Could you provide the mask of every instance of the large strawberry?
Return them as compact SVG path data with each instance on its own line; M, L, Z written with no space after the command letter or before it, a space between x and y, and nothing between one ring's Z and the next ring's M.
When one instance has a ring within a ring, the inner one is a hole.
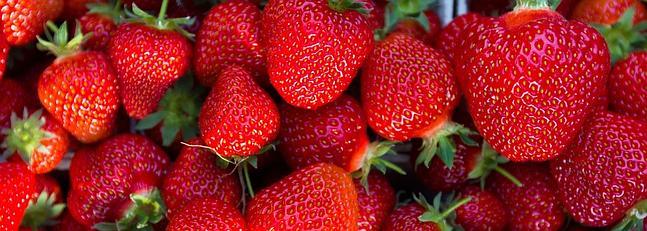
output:
M7 41L10 45L17 46L24 45L36 39L37 36L43 32L43 26L47 21L57 19L63 8L63 0L0 0L0 16L2 19L2 30Z
M90 37L84 42L83 47L87 49L96 50L105 50L109 42L112 32L116 30L118 24L121 20L123 16L121 10L122 6L117 3L110 4L104 3L99 3L95 4L91 4L88 13L82 15L78 20L81 26L82 32L86 34L92 33Z
M32 198L36 190L36 181L35 176L23 163L0 163L0 181L4 185L0 189L0 198L4 198L0 202L0 226L0 230L18 230L21 221L29 202Z
M57 28L53 23L48 22L48 28L54 31L53 35L46 31L48 41L39 38L39 48L50 52L59 57L43 71L38 83L38 95L43 106L78 140L85 143L91 143L109 136L112 132L120 103L117 93L117 84L115 72L110 65L107 56L100 52L79 50L85 37L80 31L80 26L76 29L74 37L68 41L66 22Z
M640 0L580 0L573 10L571 18L579 20L588 23L593 23L607 25L611 25L616 23L624 12L631 7L635 7L636 13L633 18L634 23L647 19L647 10Z
M246 228L244 217L236 207L230 203L224 202L215 198L206 197L193 200L182 209L178 211L177 215L170 219L169 225L166 230L169 231L206 230L246 230Z
M468 103L469 110L480 133L493 148L512 161L540 161L554 158L559 155L577 134L584 122L592 113L605 93L605 84L610 66L608 49L601 35L593 29L578 21L567 21L562 16L548 8L546 1L521 1L514 11L497 18L482 18L477 23L481 26L473 27L465 33L470 34L458 61L457 73ZM481 27L481 33L473 33L477 27Z
M508 214L502 202L492 193L475 186L468 186L463 189L460 192L461 197L470 197L471 201L456 209L456 224L460 225L465 231L501 231L506 227L508 220Z
M434 47L438 49L441 53L445 54L452 63L454 63L454 57L458 55L456 53L461 51L461 47L465 41L463 38L466 36L463 33L471 24L477 22L482 16L478 14L474 13L468 13L463 15L462 15L455 18L446 26L440 31L438 35L434 41Z
M382 225L395 206L396 198L395 191L390 184L385 176L378 173L371 173L367 179L368 187L365 187L361 180L355 178L354 182L357 193L359 209L358 226L359 230L368 231L377 231L381 230Z
M202 21L202 25L197 34L193 60L193 66L197 79L203 84L209 86L213 84L220 73L227 65L234 64L247 68L255 77L258 83L267 83L265 71L265 61L259 44L260 36L261 13L257 6L247 0L235 0L219 4L213 7Z
M595 115L573 144L567 149L563 155L551 162L551 171L557 182L560 198L565 208L576 221L588 226L607 226L615 223L627 214L631 216L638 216L647 212L647 122L607 112L600 112ZM641 218L635 217L628 217L625 224L627 230Z
M169 19L165 18L168 0L164 0L158 17L152 16L133 5L134 22L122 24L113 32L108 45L108 52L114 68L116 69L120 95L129 116L136 119L141 119L155 110L159 102L165 93L177 79L181 77L189 69L191 53L191 44L185 36L191 36L180 27L194 22L189 18L179 18Z
M628 57L616 63L611 72L608 79L608 90L610 110L626 115L645 120L647 117L647 87L647 51L632 52Z
M158 189L162 182L162 177L166 172L169 165L169 159L162 149L143 136L131 134L122 134L111 138L101 143L93 150L81 150L77 151L70 166L70 172L71 188L67 199L69 211L75 219L86 226L93 226L97 229L104 230L128 230L136 228L150 228L149 224L158 222L164 217L165 207Z
M391 213L383 226L383 231L404 231L415 230L420 231L424 230L429 231L442 231L451 230L453 222L451 218L455 217L455 210L470 201L471 197L468 197L457 200L451 195L443 198L442 194L438 193L434 198L431 204L427 202L423 195L415 196L414 194L414 201L396 209Z
M267 68L271 83L282 97L290 104L302 108L315 109L334 100L348 87L373 45L373 34L366 16L362 15L367 13L365 5L373 2L366 3L355 0L308 0L304 1L296 0L270 0L264 8L261 29L261 39L266 50Z
M331 164L319 163L296 171L270 186L260 191L250 202L246 210L249 231L282 230L316 230L345 231L357 230L357 220L359 216L357 194L350 175L342 169Z

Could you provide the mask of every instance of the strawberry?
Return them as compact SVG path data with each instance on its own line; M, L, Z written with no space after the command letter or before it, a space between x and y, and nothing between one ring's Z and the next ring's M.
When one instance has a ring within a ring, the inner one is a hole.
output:
M362 2L355 0L270 0L264 8L261 27L261 40L266 50L267 68L271 83L286 102L294 106L309 109L315 109L336 99L349 85L366 57L373 47L373 36L368 19L362 14L367 14L366 5L373 2Z
M638 23L634 23L635 19L641 12L636 7L630 7L617 19L615 23L608 25L603 25L594 23L590 23L604 36L610 51L612 63L616 63L618 60L626 58L630 53L644 48L645 37L647 36L647 32L644 28L647 26L647 21L643 21ZM641 20L647 19L647 10L643 9L643 15Z
M6 67L10 48L9 45L3 36L0 33L0 81L4 75L5 69Z
M158 17L152 16L133 5L134 18L131 22L119 25L113 32L108 45L108 54L116 71L119 84L119 93L130 118L141 119L155 110L164 94L178 78L185 74L189 67L192 47L186 37L191 35L179 27L192 24L193 20L189 18L182 18L166 19L165 17L168 0L164 0Z
M28 92L26 90L20 83L12 79L6 78L0 80L0 105L4 105L0 109L0 128L7 128L11 126L11 115L14 113L18 113L22 111L27 105ZM0 142L4 142L3 141L5 137L0 131Z
M565 220L565 216L560 204L555 183L548 170L547 166L539 164L508 164L504 168L519 179L523 186L517 186L500 174L495 174L488 179L488 190L495 193L501 200L506 210L510 213L508 230L513 231L519 230L528 231L536 230L541 231L559 230Z
M455 63L454 58L460 50L464 42L464 37L463 33L467 28L471 24L476 22L483 17L478 14L474 13L469 13L462 15L455 18L446 26L440 31L438 35L434 41L434 47L438 49L441 53L445 54L452 63Z
M14 113L11 118L11 127L3 129L2 132L6 135L6 139L0 146L5 149L3 156L11 156L24 162L33 173L40 174L45 173L54 169L62 159L68 148L69 142L67 132L60 123L47 113L43 114L41 109L29 114L26 107L23 112L23 117L20 118Z
M331 164L319 163L293 172L279 181L262 190L251 200L246 209L246 219L250 231L271 230L357 230L357 220L359 216L357 194L350 175L342 169Z
M367 189L360 179L355 179L354 182L357 193L359 209L358 226L359 230L370 231L377 231L381 230L381 226L395 206L396 197L395 196L395 191L389 183L387 178L383 175L375 173L371 173L368 177L367 181L369 186Z
M390 2L385 6L384 15L382 18L384 22L380 24L384 27L375 31L376 39L383 39L388 33L402 33L407 34L421 41L425 44L431 46L441 27L440 19L431 7L435 1L431 0L417 0L407 1L395 0Z
M493 148L512 161L540 161L552 159L559 155L576 135L586 120L599 104L599 100L605 93L605 84L610 65L608 49L602 37L593 29L578 21L567 21L562 16L548 8L546 1L524 1L514 11L497 18L483 18L476 23L480 26L472 27L464 33L469 35L465 46L458 58L457 74L468 103L469 110L479 132Z
M87 39L83 45L86 49L102 51L106 49L110 39L112 32L116 30L118 24L121 20L122 14L121 9L122 5L116 4L97 3L99 4L91 4L89 12L83 15L78 19L80 23L82 32L86 34L92 33L92 35Z
M8 43L13 46L22 46L36 39L37 36L43 32L43 26L47 21L56 19L63 9L63 0L0 0L0 16L2 19L2 29L5 38ZM7 46L1 46L3 51Z
M440 31L441 27L440 19L436 13L432 10L425 10L423 13L428 21L423 27L419 22L414 19L406 19L399 21L393 29L392 33L403 33L408 34L417 39L421 40L425 45L432 46L436 37Z
M0 226L0 230L17 230L30 200L35 192L36 182L35 176L23 163L0 163L0 182L4 183L0 190L0 198L4 198L0 202Z
M647 117L647 88L643 87L647 85L647 51L638 51L630 54L624 59L616 63L612 70L608 78L609 95L610 109L621 114L634 117L639 119L643 119Z
M162 189L162 196L168 209L167 212L169 218L173 218L175 214L193 199L207 197L212 197L223 203L227 203L233 206L237 204L240 199L241 193L241 187L239 182L235 175L231 174L231 170L220 168L217 164L219 157L202 149L194 147L184 146L181 151L179 156L164 179ZM188 144L201 145L204 143L198 139L192 139Z
M387 2L382 0L377 0L379 1L375 1L375 4L373 10L372 8L367 16L371 30L372 31L374 31L383 28L385 23L385 9ZM366 5L367 7L371 5Z
M227 65L234 64L245 68L252 73L258 83L263 84L268 82L265 76L265 63L259 42L261 18L261 13L257 6L251 2L246 0L235 0L216 5L211 9L203 20L196 37L196 43L194 49L193 65L197 79L201 84L209 86L213 85L217 77Z
M63 0L63 2L64 2L62 11L61 16L62 17L67 20L80 18L85 15L88 10L88 5L91 5L97 3L109 2L106 0ZM86 32L84 31L84 33L88 33Z
M61 188L56 179L48 175L41 175L36 175L36 190L28 206L22 219L21 228L30 230L43 229L47 226L50 226L55 223L55 219L60 215L65 207L61 193Z
M172 218L166 230L171 231L202 230L246 230L245 225L245 221L242 215L235 206L229 203L225 203L219 199L206 197L193 200L180 210L177 215Z
M451 230L452 217L455 216L455 210L471 200L469 197L454 201L452 195L442 198L442 194L438 193L430 205L422 195L416 196L414 195L415 202L409 203L394 210L390 215L383 226L383 231L404 231L415 230L438 231Z
M503 231L508 221L508 215L502 203L493 193L474 186L467 186L459 192L462 197L471 197L472 199L467 203L456 209L456 224L460 225L465 231Z
M77 222L72 216L69 212L65 212L60 221L52 230L55 231L91 231L91 229Z
M166 172L170 161L165 152L151 141L143 136L131 134L121 134L104 141L92 150L84 150L77 151L70 166L70 173L71 187L67 201L70 212L77 221L86 226L92 226L96 229L103 230L122 230L138 228L150 228L150 224L158 223L163 217L165 207L157 187L161 186L162 177Z
M555 10L556 11L563 15L566 18L570 18L571 15L573 10L580 0L563 0L559 2L559 4Z
M58 57L53 63L44 70L38 82L38 95L43 106L56 120L60 121L64 128L80 141L84 143L89 143L97 141L110 135L114 127L119 105L119 99L117 93L118 88L115 73L104 53L92 51L83 51L79 48L85 37L80 31L80 27L76 27L76 35L68 42L66 22L57 28L53 23L48 22L48 27L55 34L46 33L49 42L39 38L39 49L47 50Z
M647 10L640 0L580 0L573 10L571 18L582 21L586 23L593 23L607 25L615 24L621 17L624 12L631 7L634 7L636 12L633 18L633 22L636 23L647 19Z
M551 171L557 183L560 199L568 213L578 222L588 226L602 227L616 223L626 214L630 215L620 224L625 225L624 229L613 230L632 230L630 226L638 226L637 221L643 218L638 215L647 212L647 162L647 122L608 112L599 112L590 120L587 126L561 157L551 162Z

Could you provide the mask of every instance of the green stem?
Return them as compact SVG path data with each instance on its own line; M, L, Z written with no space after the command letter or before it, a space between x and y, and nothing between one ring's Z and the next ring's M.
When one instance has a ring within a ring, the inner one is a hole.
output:
M157 19L160 21L161 21L166 17L166 13L168 5L168 0L163 0Z
M245 183L248 190L251 198L253 198L255 195L251 182L248 166L248 163L244 163L242 167L243 167L243 172L245 180Z
M523 185L519 180L506 170L498 166L497 165L494 169L494 170L508 179L512 182L518 187L522 187Z
M114 11L121 11L122 4L122 0L116 0L114 5L113 7Z
M472 198L470 197L466 197L462 199L455 203L450 207L441 213L441 216L443 219L447 217L454 211L461 206L469 202Z
M515 10L520 9L535 9L548 8L549 6L548 0L516 0L516 3Z

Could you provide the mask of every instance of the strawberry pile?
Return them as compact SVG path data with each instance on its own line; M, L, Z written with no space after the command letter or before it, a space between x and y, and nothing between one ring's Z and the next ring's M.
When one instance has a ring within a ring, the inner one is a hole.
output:
M640 231L647 229L647 4L638 0L523 0L469 1L470 11L442 26L433 0L239 0L219 1L175 0L0 0L0 209L0 230L172 230L264 230L412 231L416 230L517 231L599 230Z

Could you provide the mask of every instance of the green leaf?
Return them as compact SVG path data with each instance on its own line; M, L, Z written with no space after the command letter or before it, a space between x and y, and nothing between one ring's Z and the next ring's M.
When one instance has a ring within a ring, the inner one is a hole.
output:
M145 130L150 129L154 127L160 123L163 120L167 113L166 111L160 111L150 114L138 122L136 126L135 125L135 129L140 130Z

